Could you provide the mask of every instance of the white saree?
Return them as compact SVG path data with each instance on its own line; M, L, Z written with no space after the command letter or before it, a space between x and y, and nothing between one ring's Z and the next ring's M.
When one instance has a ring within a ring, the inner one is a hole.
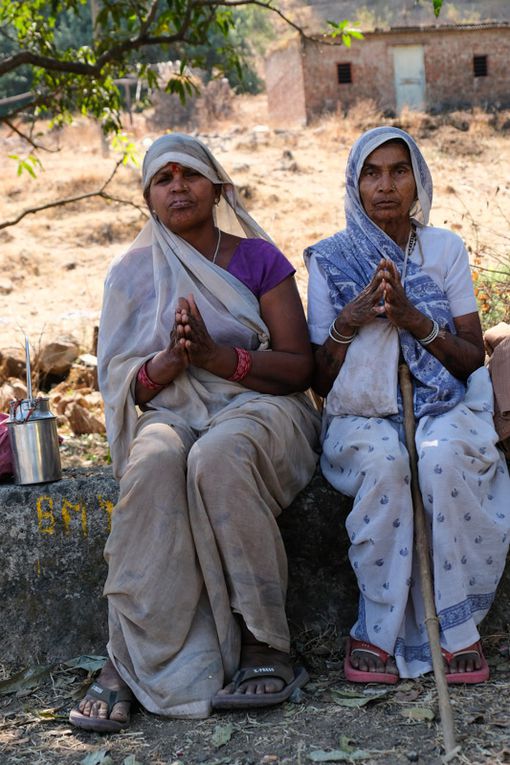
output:
M429 523L429 544L433 570L436 608L440 622L442 646L451 653L468 647L479 639L478 626L491 605L505 565L510 538L510 480L504 457L496 447L498 439L493 422L493 393L486 368L475 370L466 387L409 334L399 329L400 349L414 377L414 406L419 482ZM364 397L365 412L355 409L343 391L346 387L345 374L332 388L324 407L321 467L324 476L338 490L354 498L353 507L345 522L351 544L349 555L360 589L358 617L350 636L380 647L395 657L400 677L416 677L432 669L417 562L414 555L413 522L409 458L405 443L401 411L379 409L388 416L369 416L364 385L376 390L381 398L392 384L396 387L398 354L381 353L376 339L372 349L354 341L347 349L348 368L363 368L365 379L357 385ZM340 309L354 298L370 280L381 257L391 257L400 270L409 299L424 313L432 303L434 319L451 313L451 331L455 331L453 319L477 311L467 253L462 242L454 233L426 225L432 200L432 180L424 158L411 137L397 128L383 127L366 132L351 149L346 172L346 230L310 248L304 256L310 271L308 305L311 342L322 346ZM417 190L416 248L409 257L408 268L416 280L412 291L405 276L406 255L365 213L359 195L359 178L366 157L381 144L394 139L403 140L409 148Z
M317 460L318 417L304 394L277 396L259 393L191 366L150 401L141 415L134 405L135 376L141 364L168 344L178 298L192 293L210 334L218 342L271 352L269 332L261 318L257 299L239 280L201 256L195 249L152 218L128 251L112 265L107 278L99 341L99 376L115 475L120 479L120 494L105 552L109 568L105 591L109 604L109 655L120 674L147 710L171 717L207 717L211 698L232 676L238 666L240 649L239 627L235 614L239 614L256 638L279 650L289 651L289 636L285 614L286 556L275 518L310 480ZM234 212L239 232L268 239L242 207L230 180L202 144L183 136L169 135L160 154L149 151L145 177L170 161L182 162L222 185L222 205Z

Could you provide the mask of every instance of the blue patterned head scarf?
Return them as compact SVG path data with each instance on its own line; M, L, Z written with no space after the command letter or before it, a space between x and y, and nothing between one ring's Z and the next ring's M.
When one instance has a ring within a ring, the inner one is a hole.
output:
M346 229L312 246L305 251L305 259L315 256L327 278L331 301L338 312L368 285L381 259L392 259L401 275L404 269L404 252L365 212L359 195L359 178L367 157L382 144L400 139L408 146L417 190L417 200L409 214L417 228L418 244L420 227L428 223L433 191L432 179L427 163L413 138L403 130L388 126L367 130L353 145L348 158L346 170L346 192L345 199ZM406 330L398 329L401 352L415 380L414 404L416 418L427 414L438 415L451 409L464 398L465 385L456 378ZM415 262L409 261L406 266L405 287L407 297L422 313L437 321L440 326L455 334L455 327L446 294ZM401 413L400 391L399 408Z

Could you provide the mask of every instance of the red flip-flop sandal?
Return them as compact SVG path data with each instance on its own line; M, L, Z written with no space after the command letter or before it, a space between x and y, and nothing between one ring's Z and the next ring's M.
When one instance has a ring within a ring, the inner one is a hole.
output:
M441 650L443 656L449 667L453 660L461 656L468 655L476 655L479 659L481 664L480 669L466 672L446 672L446 679L448 684L475 684L484 682L488 680L490 675L490 671L487 662L483 653L480 641L474 644L461 650L454 652L450 652L443 648Z
M361 670L354 667L351 663L351 657L353 653L360 652L371 654L385 664L391 656L381 648L365 641L360 641L353 638L348 638L346 645L346 653L344 661L344 674L346 679L351 682L360 683L371 683L394 684L400 679L398 674L393 674L385 672L373 672Z

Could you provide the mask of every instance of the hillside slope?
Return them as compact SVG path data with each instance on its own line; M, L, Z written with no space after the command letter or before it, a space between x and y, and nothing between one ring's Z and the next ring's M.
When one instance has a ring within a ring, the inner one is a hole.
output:
M282 7L286 13L310 32L316 32L325 29L327 20L340 20L346 18L355 23L366 31L376 28L386 28L392 26L405 26L468 23L481 23L491 21L510 21L510 3L506 0L444 0L443 7L438 20L433 13L431 0L363 0L359 3L355 0L342 0L338 2L331 0L283 0Z

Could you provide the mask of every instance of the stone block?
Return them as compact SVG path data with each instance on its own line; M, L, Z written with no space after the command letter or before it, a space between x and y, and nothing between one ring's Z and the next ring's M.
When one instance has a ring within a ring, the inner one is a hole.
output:
M1 599L0 640L3 661L24 665L64 659L81 654L104 653L107 634L106 600L101 596L107 568L102 554L119 488L109 468L68 468L60 482L28 486L0 483L0 521ZM334 626L338 634L346 635L355 617L357 602L356 582L348 560L348 543L343 524L353 501L336 493L317 472L308 486L282 514L279 521L289 558L288 616L294 636L306 629L316 634ZM510 569L508 565L496 601L483 626L484 634L506 630L510 619Z

